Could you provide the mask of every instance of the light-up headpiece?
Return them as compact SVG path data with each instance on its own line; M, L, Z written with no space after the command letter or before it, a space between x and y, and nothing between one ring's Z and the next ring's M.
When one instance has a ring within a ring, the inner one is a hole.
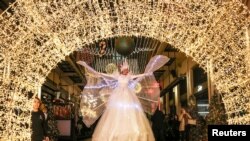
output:
M120 69L122 70L120 71L126 70L124 69L129 69L129 66L126 58L122 65Z

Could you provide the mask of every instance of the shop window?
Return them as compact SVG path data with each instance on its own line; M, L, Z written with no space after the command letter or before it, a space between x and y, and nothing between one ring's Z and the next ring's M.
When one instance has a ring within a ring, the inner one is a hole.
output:
M194 95L196 98L197 105L198 109L198 114L204 117L208 114L208 105L209 107L208 98L208 94L207 79L207 75L205 71L202 68L196 67L193 70L193 77L194 91Z

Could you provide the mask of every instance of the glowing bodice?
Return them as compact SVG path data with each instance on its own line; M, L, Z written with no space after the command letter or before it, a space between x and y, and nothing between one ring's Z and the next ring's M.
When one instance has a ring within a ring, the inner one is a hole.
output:
M129 78L130 78L129 75L119 75L118 78L118 86L121 87L127 87L128 86Z

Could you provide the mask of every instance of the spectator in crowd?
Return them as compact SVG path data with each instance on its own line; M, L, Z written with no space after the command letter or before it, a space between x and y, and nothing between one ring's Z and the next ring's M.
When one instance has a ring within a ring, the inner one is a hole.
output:
M164 131L165 127L164 120L165 117L162 111L159 110L159 108L157 108L151 119L152 121L152 128L154 136L156 141L165 141L165 129Z
M32 131L31 140L34 141L49 141L49 138L47 136L47 129L46 129L47 127L44 113L39 109L41 104L41 100L37 97L35 97L33 101L33 107L31 119L31 127Z
M192 119L192 118L189 113L188 114L184 108L181 108L181 112L179 118L180 125L179 126L179 133L180 141L189 141L189 131L188 120L191 119Z
M179 125L178 116L176 114L172 113L171 113L168 118L168 120L166 126L166 136L168 141L179 141Z

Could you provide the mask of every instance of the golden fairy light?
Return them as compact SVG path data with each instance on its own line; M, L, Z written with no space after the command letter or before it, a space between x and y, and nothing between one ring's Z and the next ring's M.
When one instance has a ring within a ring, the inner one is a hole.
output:
M250 124L250 84L249 59L249 10L238 0L159 0L155 1L141 0L107 0L103 1L95 0L68 0L63 1L49 0L17 0L8 9L1 14L0 19L0 111L0 140L30 140L30 116L31 102L28 98L28 92L37 93L37 86L41 86L51 69L55 67L59 61L63 60L65 56L97 40L120 36L143 36L153 38L171 44L181 51L192 57L197 62L206 70L212 70L212 78L217 88L223 96L223 99L230 124ZM208 62L212 64L207 66Z

